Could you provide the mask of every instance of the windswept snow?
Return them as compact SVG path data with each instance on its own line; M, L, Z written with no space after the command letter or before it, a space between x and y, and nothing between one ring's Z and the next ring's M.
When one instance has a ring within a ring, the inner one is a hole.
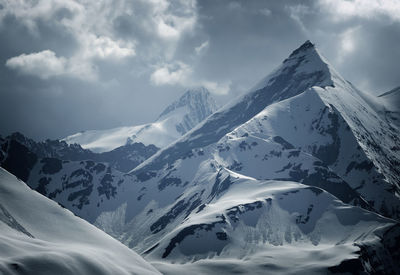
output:
M22 182L0 167L0 274L69 274L73 275L80 274L160 274L157 270L145 261L138 255L111 237L50 200L32 190Z

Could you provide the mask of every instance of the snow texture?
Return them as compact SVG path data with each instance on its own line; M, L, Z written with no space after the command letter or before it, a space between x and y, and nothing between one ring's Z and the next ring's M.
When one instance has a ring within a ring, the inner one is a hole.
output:
M7 274L116 274L160 274L157 270L145 261L138 255L111 237L50 200L33 191L21 181L0 167L0 274Z
M182 129L183 136L164 147L127 174L112 170L105 166L101 169L86 161L62 163L62 169L49 172L47 163L34 164L28 183L33 189L45 191L47 195L56 194L52 198L141 254L165 274L265 273L280 274L370 273L395 274L399 272L400 216L399 184L400 180L399 129L393 117L388 115L384 97L374 98L360 91L340 76L319 53L313 44L308 41L297 49L275 70L246 93L220 109L190 130L184 118L176 129ZM166 109L156 123L160 123L176 115L181 118L193 97L189 95ZM18 230L31 232L22 223Z

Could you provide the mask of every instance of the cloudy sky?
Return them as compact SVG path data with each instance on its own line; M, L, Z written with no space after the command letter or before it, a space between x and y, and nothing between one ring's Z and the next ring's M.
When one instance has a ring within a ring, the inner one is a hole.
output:
M0 135L6 135L15 131L19 131L35 139L58 138L83 130L92 129L103 129L125 125L131 125L153 121L166 105L183 93L186 87L203 85L209 89L220 104L249 88L278 65L296 48L308 39L317 45L320 51L343 76L361 89L378 94L400 85L400 0L352 0L279 1L149 0L0 0Z

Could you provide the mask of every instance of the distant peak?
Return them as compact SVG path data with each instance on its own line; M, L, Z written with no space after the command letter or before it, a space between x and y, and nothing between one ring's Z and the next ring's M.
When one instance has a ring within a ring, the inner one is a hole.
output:
M295 50L290 54L289 58L296 56L300 54L305 53L311 50L314 51L316 50L314 44L309 41L311 40L307 40L307 41L300 46L300 47Z
M187 89L185 93L180 97L179 101L184 100L191 97L198 95L203 96L207 96L205 97L211 96L210 92L204 87L200 86L201 87L195 87Z
M201 86L199 87L195 87L187 89L184 93L178 100L171 104L172 105L176 104L181 105L187 105L193 103L199 103L203 101L205 101L206 102L209 98L212 99L212 97L209 91L205 88Z
M198 109L202 110L201 112L205 115L209 115L217 109L217 105L214 99L211 95L209 91L204 87L200 86L201 87L194 87L187 89L181 97L177 100L172 103L160 114L159 119L167 116L175 110L184 107L188 107L189 112L193 112L198 113Z

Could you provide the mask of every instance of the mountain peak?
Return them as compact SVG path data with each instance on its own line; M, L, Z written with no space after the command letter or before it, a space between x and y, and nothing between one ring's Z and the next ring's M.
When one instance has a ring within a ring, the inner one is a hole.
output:
M181 99L189 96L193 96L199 94L207 96L210 96L210 92L204 87L202 86L197 86L199 87L194 87L187 89L185 93L181 96Z
M217 110L217 105L215 101L208 90L204 87L195 87L186 90L182 96L177 100L172 103L167 107L164 110L159 116L158 120L162 120L171 115L179 109L187 108L186 113L193 117L196 116L200 121L212 113Z
M191 149L203 147L217 141L226 134L247 121L263 110L266 106L298 95L312 87L317 86L323 88L329 86L333 87L344 81L320 54L313 44L308 40L298 48L292 52L288 58L275 70L264 78L248 92L235 99L206 119L203 124L183 137L174 144L174 146L181 146L182 150L186 152ZM166 147L151 158L136 168L131 172L138 175L149 169L157 169L167 163L171 163L180 157L178 150L171 145L171 147ZM164 111L162 115L164 115L172 109L173 104Z
M176 121L176 130L182 135L187 132L200 122L213 113L217 110L217 105L210 93L206 88L202 87L196 87L187 89L185 93L177 100L168 106L160 115L157 121L160 121L168 119L171 120L172 119Z
M309 40L307 40L307 41L300 46L300 47L293 51L289 57L291 57L295 55L298 55L300 53L305 52L309 50L315 50L315 45Z
M295 89L289 94L283 93L279 93L278 98L275 98L275 100L287 98L296 95L296 93L303 92L307 87L316 86L322 87L331 86L335 86L335 83L344 82L344 81L323 56L319 52L315 45L308 40L292 52L275 71L265 77L256 85L251 90L251 92L271 86L275 86L280 83L278 86L283 85L287 85L290 81L295 87L302 83L303 89Z

